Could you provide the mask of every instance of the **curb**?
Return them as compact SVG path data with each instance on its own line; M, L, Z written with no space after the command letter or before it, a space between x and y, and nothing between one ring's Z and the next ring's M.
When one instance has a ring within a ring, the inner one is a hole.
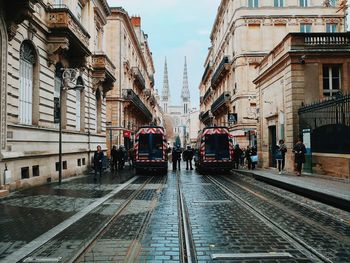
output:
M243 175L247 175L259 181L261 181L277 187L303 196L314 200L346 211L350 211L350 200L318 191L308 188L306 188L289 183L259 175L257 174L244 171L233 171L236 173Z

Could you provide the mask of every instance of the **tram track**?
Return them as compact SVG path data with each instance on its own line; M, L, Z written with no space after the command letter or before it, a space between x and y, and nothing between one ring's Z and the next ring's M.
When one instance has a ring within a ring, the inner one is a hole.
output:
M264 224L268 226L272 229L280 236L286 240L308 258L314 262L333 262L331 259L319 252L313 247L309 245L301 239L296 235L285 229L279 225L279 223L273 220L266 214L261 211L253 204L243 198L232 189L229 184L229 180L220 180L212 176L208 176L208 179L216 186L232 198L256 217L260 219ZM222 177L219 178L222 179Z
M181 178L178 172L177 177L177 181L178 207L179 223L180 249L181 254L180 257L182 263L188 263L197 262L195 247L192 237L191 232L191 228L189 220L189 216L187 208L182 190L181 183Z

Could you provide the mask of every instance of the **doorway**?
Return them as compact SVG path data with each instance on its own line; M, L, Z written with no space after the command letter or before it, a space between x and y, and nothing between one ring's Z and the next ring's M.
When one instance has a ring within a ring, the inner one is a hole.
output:
M276 167L276 161L275 154L277 142L276 141L276 126L274 125L268 127L269 133L269 166L272 167Z

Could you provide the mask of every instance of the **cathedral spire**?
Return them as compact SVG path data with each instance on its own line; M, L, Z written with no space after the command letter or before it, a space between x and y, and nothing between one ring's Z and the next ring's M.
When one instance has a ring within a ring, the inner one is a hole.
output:
M167 61L165 56L164 73L163 85L162 94L162 99L161 97L162 102L162 106L165 113L167 113L168 110L167 109L170 102L170 96L169 83L168 78Z
M184 70L183 77L183 85L181 95L183 105L184 109L184 113L187 114L189 110L190 96L190 94L188 84L187 66L186 57L185 58Z

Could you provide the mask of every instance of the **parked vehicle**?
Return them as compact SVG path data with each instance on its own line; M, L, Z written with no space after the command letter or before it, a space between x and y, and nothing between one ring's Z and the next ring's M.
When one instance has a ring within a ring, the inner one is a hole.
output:
M135 163L136 173L140 173L143 171L156 171L162 173L166 173L168 169L168 165L167 142L164 128L159 126L145 126L140 128L136 134L135 139Z
M197 148L195 160L195 164L197 169L201 172L209 171L211 170L227 172L233 168L234 158L233 143L227 127L206 127L199 133L197 141Z

